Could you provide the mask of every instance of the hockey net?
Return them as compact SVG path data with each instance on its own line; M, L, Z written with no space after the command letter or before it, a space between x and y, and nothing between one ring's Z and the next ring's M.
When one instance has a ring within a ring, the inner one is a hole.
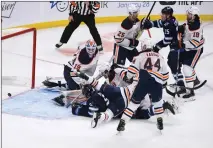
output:
M1 36L2 44L2 85L11 86L18 86L28 88L32 88L32 90L35 86L35 78L36 56L36 40L37 32L35 28L17 28L13 29L10 29L2 30L2 38Z

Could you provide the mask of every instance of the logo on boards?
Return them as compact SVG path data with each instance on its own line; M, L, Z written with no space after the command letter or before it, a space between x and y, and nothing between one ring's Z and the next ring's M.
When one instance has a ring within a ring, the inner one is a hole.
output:
M2 10L2 16L0 17L6 18L10 18L11 16L16 3L17 2L2 2L1 8Z
M53 9L55 6L59 12L63 12L66 11L69 5L69 2L67 1L50 1L51 5L51 9Z

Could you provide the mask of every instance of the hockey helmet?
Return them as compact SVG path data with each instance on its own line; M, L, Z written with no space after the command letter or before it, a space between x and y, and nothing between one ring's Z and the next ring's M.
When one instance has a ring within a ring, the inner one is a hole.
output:
M85 45L87 53L91 56L93 56L95 54L97 47L96 43L92 40L88 40Z
M141 51L152 50L153 48L153 44L151 38L146 38L142 40L141 43Z
M87 84L83 86L82 89L82 93L86 98L90 98L95 91L95 90L91 85Z
M129 4L127 8L129 14L132 15L135 13L137 13L138 15L140 8L135 4Z
M199 20L199 9L197 7L193 6L191 7L186 11L187 17L187 21L189 22L193 22L195 20Z
M174 11L173 10L170 6L166 6L168 7L164 7L161 11L162 14L171 15L172 16Z
M193 6L192 6L186 11L188 15L188 13L194 15L199 15L199 9L197 7Z

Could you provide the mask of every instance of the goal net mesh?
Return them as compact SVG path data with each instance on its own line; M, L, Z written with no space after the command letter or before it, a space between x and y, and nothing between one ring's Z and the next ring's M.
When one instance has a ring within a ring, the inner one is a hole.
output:
M14 29L10 29L2 30L2 79L2 83L3 87L11 86L13 87L34 88L35 86L35 69L36 47L36 30L32 28L18 28Z

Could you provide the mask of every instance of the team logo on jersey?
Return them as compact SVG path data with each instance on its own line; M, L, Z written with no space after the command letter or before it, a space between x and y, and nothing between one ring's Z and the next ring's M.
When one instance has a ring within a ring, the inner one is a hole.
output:
M11 16L16 3L17 2L2 2L1 8L2 10L1 9L2 13L2 17L5 18L10 18Z
M162 5L175 5L176 3L176 1L160 1L159 3Z

